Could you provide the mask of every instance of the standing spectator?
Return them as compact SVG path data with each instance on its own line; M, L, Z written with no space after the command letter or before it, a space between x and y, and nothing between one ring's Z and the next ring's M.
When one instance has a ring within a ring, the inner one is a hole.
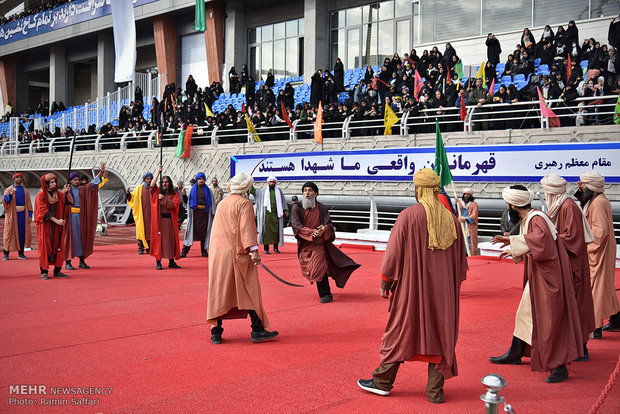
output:
M265 82L265 86L268 88L273 88L275 83L275 79L271 69L268 72L268 74Z
M344 91L344 68L343 63L342 63L340 58L338 57L334 66L334 80L335 88L336 92L340 92Z
M239 87L240 89L239 82L239 78L235 70L234 65L229 72L229 89L230 93L238 93Z
M194 96L194 95L197 91L197 85L192 75L190 74L186 82L186 91L185 91L189 99L192 100Z
M529 30L528 28L524 28L523 32L521 36L521 41L520 45L524 48L529 51L534 52L536 43L534 38L532 34Z
M485 43L487 46L487 60L495 67L499 62L499 56L502 52L502 48L499 43L499 41L492 32L487 35L487 40Z
M478 255L478 205L475 201L474 192L472 188L467 188L463 190L462 200L456 200L462 213L459 217L459 221L466 224L469 235L467 241L470 246L471 257Z
M572 44L572 42L579 43L579 40L578 29L574 21L572 19L568 24L568 26L566 30L566 40L565 44Z
M222 201L223 197L223 191L221 187L219 187L218 179L215 177L213 177L212 182L212 188L211 190L213 198L213 202L215 203L216 207Z
M323 81L323 75L321 70L317 69L311 78L310 97L310 104L314 107L318 106L319 101L323 99L323 92L324 88Z

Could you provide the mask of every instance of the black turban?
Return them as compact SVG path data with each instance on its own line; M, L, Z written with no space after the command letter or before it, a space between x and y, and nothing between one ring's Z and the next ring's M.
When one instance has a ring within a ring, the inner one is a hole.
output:
M311 181L307 181L302 187L302 194L306 187L310 187L312 189L318 194L319 192L317 185L313 182Z

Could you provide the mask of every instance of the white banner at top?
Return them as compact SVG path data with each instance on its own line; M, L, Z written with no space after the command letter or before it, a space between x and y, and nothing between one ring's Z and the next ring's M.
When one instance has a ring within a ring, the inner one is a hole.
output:
M536 182L552 172L560 175L570 182L578 181L580 173L596 170L610 183L620 183L620 142L477 146L445 147L454 181L467 182ZM303 181L310 180L333 181L411 181L416 170L434 167L434 147L418 147L351 151L333 151L294 153L239 155L231 156L231 177L240 172L251 173L256 181L264 181L272 175L281 181Z
M132 2L128 0L110 0L112 16L115 54L115 74L114 79L115 83L131 82L134 78L137 53L136 48L136 34L134 14L134 8Z

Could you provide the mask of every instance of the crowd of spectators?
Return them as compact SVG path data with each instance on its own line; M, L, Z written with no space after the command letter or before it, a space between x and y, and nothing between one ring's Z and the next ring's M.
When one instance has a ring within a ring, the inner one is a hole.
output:
M211 112L214 103L225 91L218 81L203 89L189 76L183 89L173 83L166 86L161 101L153 97L149 111L145 111L142 91L136 87L134 102L121 108L117 126L106 124L97 131L94 124L86 130L76 131L78 135L100 133L105 138L114 138L130 131L128 147L145 146L149 133L160 125L170 134L190 124L195 125L194 140L208 142L209 133L216 125L221 131L246 129L246 113L263 140L278 139L287 135L289 130L282 107L291 122L298 120L298 138L312 138L312 127L321 101L327 137L340 135L339 128L329 128L329 124L343 122L347 117L356 122L352 135L371 135L382 134L385 104L398 114L409 112L409 132L434 132L434 119L439 116L442 130L463 130L458 110L463 99L468 106L477 105L474 115L474 129L530 128L540 126L538 116L508 115L505 107L495 112L493 103L531 102L532 114L538 109L538 87L546 99L558 99L562 101L551 106L561 118L563 126L613 123L613 115L599 115L595 106L620 93L620 83L616 68L620 63L617 59L617 48L620 43L620 22L615 19L609 27L609 47L589 37L579 44L578 29L573 21L555 31L547 25L538 41L527 28L523 30L520 42L508 56L504 64L500 63L501 45L492 33L486 38L487 56L484 80L473 76L462 84L459 78L460 59L454 47L447 42L443 54L436 46L419 54L413 49L401 57L398 53L384 60L378 71L367 65L360 83L344 87L345 68L338 58L333 69L317 70L311 78L309 100L295 104L295 88L289 83L274 93L274 76L270 71L264 82L257 83L244 64L239 74L232 67L228 75L229 92L237 94L243 91L245 98L243 111L230 105L223 110ZM24 131L22 141L45 140L51 137L72 137L74 132L69 128L64 131L34 131L31 124L30 131ZM247 138L247 133L224 134L219 142L244 142ZM578 97L602 97L592 101L579 103L579 109L574 109ZM416 93L416 71L423 79ZM520 85L511 81L519 76L527 81ZM45 102L36 110L45 113L47 106ZM338 98L345 89L349 96L344 100ZM536 67L547 65L548 71L536 71ZM54 102L51 107L53 111L63 106ZM485 88L494 83L497 87L492 92ZM581 61L587 61L587 71L582 70ZM398 124L393 131L398 134Z
M0 18L0 25L12 22L25 17L39 13L44 11L49 10L64 4L71 2L71 0L41 0L38 3L19 13L14 14L9 16Z

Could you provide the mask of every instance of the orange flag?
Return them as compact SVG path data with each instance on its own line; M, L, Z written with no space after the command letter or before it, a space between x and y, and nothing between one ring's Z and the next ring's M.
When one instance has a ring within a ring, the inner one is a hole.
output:
M189 124L191 125L188 125L185 131L184 138L184 149L181 158L190 158L191 150L191 140L193 133L193 125Z
M291 130L293 127L293 125L291 121L287 111L284 105L284 103L282 100L281 103L282 115L284 120Z
M322 103L323 102L319 101L319 107L318 105L317 115L314 128L314 140L318 143L322 144L323 142L322 132L323 114L322 107Z

